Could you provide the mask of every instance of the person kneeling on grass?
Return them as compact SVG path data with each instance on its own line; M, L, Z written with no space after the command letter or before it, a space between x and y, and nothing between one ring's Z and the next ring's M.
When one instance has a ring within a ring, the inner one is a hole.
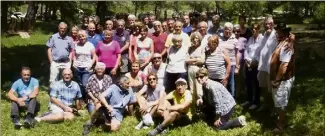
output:
M213 119L213 126L214 126L216 130L225 130L229 128L242 126L246 126L246 123L245 116L240 116L234 120L228 121L232 115L232 114L235 109L236 102L232 96L224 86L220 83L209 79L208 76L209 74L207 69L205 68L201 68L197 71L196 76L198 81L203 87L203 96L197 100L197 104L199 109L203 112L203 115L205 115L207 120Z
M159 101L159 99L165 96L166 95L164 86L160 84L158 84L158 78L156 74L154 73L149 73L148 78L148 85L145 85L136 95L140 107L139 111L140 110L142 116L142 120L136 127L137 130L141 129L144 126L142 125L150 126L154 125L154 123L152 117L153 116L159 116L157 112Z
M39 110L39 104L36 99L37 96L39 92L39 84L38 80L32 77L31 76L31 71L29 67L22 67L21 74L21 78L14 82L8 94L9 99L12 101L11 112L11 117L16 129L19 129L21 126L19 115L22 110L27 108L28 110L24 122L25 127L28 128L33 124L34 120L33 121L34 116ZM14 95L15 91L18 95L18 97Z
M161 98L159 104L158 108L158 112L164 119L165 120L154 129L148 133L148 136L154 136L160 133L166 133L165 129L167 128L169 124L174 123L174 125L183 126L187 125L191 123L192 115L191 111L192 95L190 91L186 89L187 87L187 83L185 79L181 78L180 78L175 82L176 86L176 90L175 90L171 92L166 96ZM172 105L166 100L173 100L174 104Z
M77 82L73 81L72 80L73 75L71 69L66 68L62 71L63 79L54 83L51 89L50 94L50 102L51 102L49 106L50 112L46 113L39 117L34 118L38 122L42 121L55 122L67 120L73 120L78 113L78 109L81 109L80 100L82 97L81 91L79 86ZM73 105L73 104L75 100L76 106ZM76 107L76 109L74 108L72 107Z
M104 130L105 129L107 129L113 131L117 131L120 129L121 123L123 119L123 114L125 110L127 105L133 104L137 102L135 96L132 91L130 87L130 80L127 76L122 76L117 79L116 84L111 85L108 89L99 95L99 102L100 100L102 106L100 107L96 107L96 109L90 120L85 123L83 127L84 127L83 135L85 135L89 134L91 127L98 121L105 120Z

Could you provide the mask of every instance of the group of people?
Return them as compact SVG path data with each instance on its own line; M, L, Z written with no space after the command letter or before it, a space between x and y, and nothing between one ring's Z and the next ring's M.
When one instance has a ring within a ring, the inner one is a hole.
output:
M73 26L69 34L67 30L67 23L61 22L58 26L58 33L53 34L46 44L48 48L47 52L50 65L50 88L49 93L50 99L49 112L36 116L39 109L39 104L36 99L39 92L38 80L31 76L31 68L23 67L21 73L22 78L15 81L8 95L12 102L12 108L11 117L16 128L20 128L20 112L23 107L28 108L24 123L26 127L32 127L34 120L52 122L74 119L80 113L77 111L86 107L91 117L84 125L84 135L88 134L93 126L100 124L105 129L112 131L119 131L123 118L127 113L131 115L136 114L141 118L139 124L134 128L139 129L159 124L147 134L151 136L167 132L166 128L172 124L177 126L187 125L198 119L206 120L215 130L223 130L234 127L241 127L247 124L244 116L240 116L230 121L232 114L235 110L235 99L246 89L246 101L241 104L245 109L256 110L270 109L273 104L277 110L278 119L275 130L280 132L284 126L285 112L294 78L295 51L294 46L295 37L290 32L291 28L282 23L277 24L275 28L272 17L267 17L264 22L265 34L260 33L260 24L254 22L250 27L246 27L246 16L239 16L239 24L234 25L228 21L221 27L219 15L214 15L211 20L204 20L206 13L201 13L203 19L195 26L191 25L190 16L185 14L181 19L170 18L162 22L158 21L154 15L145 16L139 20L133 15L129 15L126 22L122 19L105 21L105 28L101 27L99 18L84 17L83 22L80 26ZM264 97L264 104L260 103L261 92ZM18 96L13 95L16 91ZM164 120L159 122L159 118Z

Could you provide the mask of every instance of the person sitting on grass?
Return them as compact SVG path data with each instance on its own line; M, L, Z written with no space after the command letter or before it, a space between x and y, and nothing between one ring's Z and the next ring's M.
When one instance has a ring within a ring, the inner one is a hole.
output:
M88 112L92 114L95 108L96 105L96 107L101 105L98 98L99 94L105 91L112 83L113 82L111 77L110 76L105 74L105 69L106 67L105 63L101 62L98 62L95 67L95 74L91 75L86 86L86 92L88 95Z
M63 79L61 80L56 82L51 89L50 94L50 102L49 109L51 111L39 117L34 118L37 122L46 121L51 122L55 122L67 120L72 120L75 118L75 114L77 115L78 111L81 107L80 102L80 100L82 97L81 91L79 86L77 82L73 81L72 80L73 75L71 69L65 68L62 73L63 77ZM76 105L72 105L75 101Z
M97 108L96 106L96 109L90 120L86 122L83 126L84 127L83 134L84 135L85 135L89 134L91 127L99 122L104 120L105 122L103 125L103 129L113 131L118 131L120 128L123 119L123 115L127 105L133 104L137 102L135 96L130 87L130 80L127 76L122 76L117 79L116 83L112 85L105 91L99 95L99 102L100 100L102 106Z
M166 133L166 128L172 123L177 126L185 126L191 123L192 121L191 105L192 101L192 95L190 91L186 89L187 87L187 82L184 78L180 78L175 82L176 86L176 90L175 90L171 92L166 96L161 98L159 104L157 113L164 118L164 121L160 124L154 129L148 133L148 136L154 136L160 133ZM174 104L172 106L168 101L168 100L172 100Z
M136 95L138 102L139 106L140 106L139 110L140 110L142 116L142 120L136 127L137 130L141 129L144 125L149 126L154 125L154 123L152 119L152 116L159 116L157 113L158 106L159 102L159 99L166 95L164 86L160 84L158 84L158 78L156 74L154 73L149 73L148 78L148 85L145 85Z
M213 125L216 130L225 130L232 127L245 126L246 126L246 121L245 116L240 116L237 118L233 120L229 121L230 118L235 109L236 102L232 96L224 86L220 83L209 79L208 76L209 74L207 69L205 68L201 68L197 71L196 75L197 79L200 84L202 84L203 90L203 96L197 100L198 109L201 111L208 121L212 121Z
M21 78L15 81L12 86L8 93L8 98L12 101L11 106L11 117L13 122L16 129L18 129L22 126L20 122L20 112L27 108L27 113L24 122L25 127L28 128L32 125L34 120L33 119L36 114L39 110L39 104L36 99L38 95L39 91L39 84L38 80L32 77L31 76L31 69L28 67L22 67L21 74ZM18 95L18 97L14 95L15 91Z

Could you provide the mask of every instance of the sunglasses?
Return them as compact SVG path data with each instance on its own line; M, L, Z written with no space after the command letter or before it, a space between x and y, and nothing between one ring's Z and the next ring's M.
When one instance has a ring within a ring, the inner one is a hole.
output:
M155 57L153 59L161 60L160 59L162 58L160 57Z
M155 78L148 78L149 81L155 81L157 79Z
M205 77L206 76L196 76L197 79L201 78L199 79L201 79Z

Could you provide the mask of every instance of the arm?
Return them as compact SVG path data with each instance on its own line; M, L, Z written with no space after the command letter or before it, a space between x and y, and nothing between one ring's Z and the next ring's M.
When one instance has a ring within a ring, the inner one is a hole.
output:
M138 61L138 59L137 48L135 44L133 52L134 56L134 60L137 61Z
M52 62L52 48L48 48L47 52L48 58L50 65Z
M125 44L126 45L121 48L121 53L125 52L129 47L130 43L128 40Z
M105 97L110 98L112 95L112 90L113 89L109 88L108 89L99 95L99 99L103 106L105 106L105 108L109 110L111 113L113 109L112 108L108 103L105 98Z
M149 41L151 41L150 50L150 54L148 58L147 57L145 64L144 62L145 66L144 64L145 67L148 63L150 63L151 60L153 56L154 52L154 44L152 40Z
M92 49L91 51L92 57L92 61L90 67L92 67L97 61L98 60L97 57L95 50L96 49Z
M229 56L227 52L226 51L222 51L224 55L224 57L226 64L226 78L227 80L230 74L231 68L231 61Z
M280 65L279 70L276 76L276 82L278 82L282 80L285 73L287 69L288 63L289 62L282 62Z
M14 94L15 90L12 89L10 90L9 91L7 94L10 100L14 101L18 103L21 101L24 101L22 100L27 99L27 97L25 98L17 98ZM19 101L19 99L20 99L20 100Z
M79 110L80 110L82 106L80 100L78 98L76 101L76 109Z
M148 103L149 107L152 106L159 105L160 103L160 99L155 100L157 101L151 102ZM161 99L163 96L166 96L165 89L163 86L161 92L160 90L160 95L159 95Z
M37 80L35 87L34 86L34 91L30 94L29 95L28 94L29 98L36 98L38 96L39 92L39 83Z
M143 94L144 94L147 88L147 86L146 86L142 87L142 89L138 92L136 94L136 98L140 107L140 108L145 107L146 101L143 99L141 99Z
M163 56L167 53L167 49L169 48L165 47L161 54L161 56Z

